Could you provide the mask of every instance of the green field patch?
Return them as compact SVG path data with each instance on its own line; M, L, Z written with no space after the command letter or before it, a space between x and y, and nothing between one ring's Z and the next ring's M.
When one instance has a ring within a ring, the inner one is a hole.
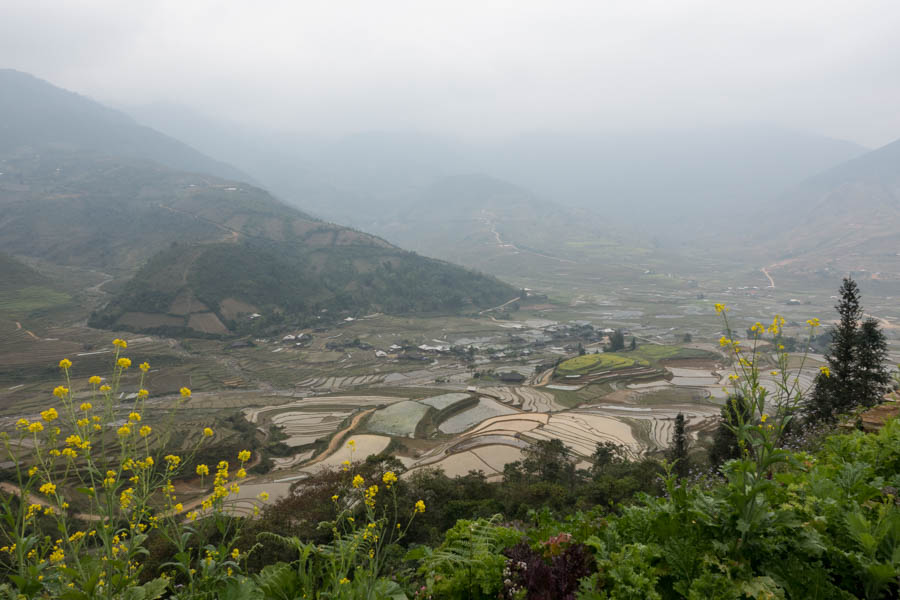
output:
M557 371L561 374L579 374L601 370L609 370L633 366L636 362L635 358L616 353L601 353L599 354L587 354L566 360L557 367Z
M386 434L394 436L413 437L419 422L432 407L427 406L414 401L403 401L376 411L369 419L366 425L368 431Z
M0 292L0 312L14 315L21 314L26 314L32 311L43 309L67 303L71 298L68 294L43 286L28 286L13 290Z

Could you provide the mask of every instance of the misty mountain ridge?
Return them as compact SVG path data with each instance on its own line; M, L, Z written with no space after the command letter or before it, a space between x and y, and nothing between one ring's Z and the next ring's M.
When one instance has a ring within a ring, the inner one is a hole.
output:
M328 138L318 135L262 132L207 118L185 131L180 122L180 107L131 108L129 111L163 131L182 130L192 144L246 169L278 195L321 216L363 228L379 221L385 213L409 204L430 183L445 177L477 172L508 181L559 205L594 210L606 220L673 238L673 226L696 232L698 219L717 219L716 225L727 223L726 217L753 215L755 205L775 199L785 190L826 169L863 154L867 149L853 143L761 124L662 131L587 133L530 133L493 141L471 142L433 134L405 132L371 132Z
M767 210L770 215L777 215L769 232L759 236L760 242L766 245L781 267L824 274L835 271L842 272L854 271L867 273L869 277L882 280L900 280L900 191L900 139L892 143L816 175L788 191Z
M204 155L174 138L139 124L125 114L25 73L9 69L0 69L0 153L7 153L26 148L36 151L45 150L94 153L148 160L184 171L207 173L229 179L250 180L249 176L232 166Z

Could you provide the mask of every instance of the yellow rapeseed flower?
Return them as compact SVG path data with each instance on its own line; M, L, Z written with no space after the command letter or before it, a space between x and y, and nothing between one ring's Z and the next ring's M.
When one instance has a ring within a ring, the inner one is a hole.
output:
M43 431L44 428L41 422L35 421L37 422L30 423L28 426L28 431L32 433L37 433Z
M122 368L123 370L129 368L131 365L131 360L127 358L123 357L118 359L117 363L118 367Z
M50 496L56 492L56 487L54 483L47 482L40 486L39 492L45 495Z
M348 441L347 446L353 450L355 450L356 446L356 444L355 440L352 439Z
M53 395L59 398L65 398L69 391L65 386L56 386L53 391Z
M383 475L382 480L389 489L392 485L398 481L398 479L395 473L390 470Z
M180 513L183 509L183 505L182 503L178 503L174 505L173 508L176 513Z
M234 560L238 560L240 556L240 552L238 548L234 548L231 554L231 555Z
M140 370L145 373L150 369L150 367L149 363L145 361L146 362L142 362L139 366Z
M68 369L72 366L72 362L67 358L63 358L59 363L59 367L63 369Z
M152 429L149 425L145 425L140 428L139 433L141 437L146 437L151 434Z
M139 413L135 412L131 412L128 417L129 421L134 422L140 422L142 417Z
M82 402L79 407L81 411L86 412L90 411L92 408L92 404L88 402Z
M352 487L357 488L361 487L364 483L364 479L358 474L353 478L352 483Z
M720 303L716 303L715 306L715 310L717 314L721 314L723 312L727 311L727 309L724 304Z
M425 504L423 500L418 500L415 504L415 511L418 513L424 513L425 511Z
M113 345L114 345L123 349L127 348L127 342L124 340L117 338L113 340Z
M258 496L263 502L267 501L269 499L269 495L267 492L263 491Z
M181 387L183 388L180 388L180 394L182 398L187 398L191 396L192 392L189 388L185 387Z
M211 428L208 427L204 428L202 433L204 437L211 437L214 435L214 431Z
M806 322L810 327L815 328L819 327L820 326L820 322L818 318L813 318L806 321Z
M148 397L149 395L149 391L143 388L138 391L137 396L140 399L144 399Z
M89 383L93 385L97 385L101 383L102 381L101 377L94 375L89 378Z
M201 464L197 465L196 470L197 475L201 476L205 476L209 475L209 467L204 464Z
M826 377L826 378L830 377L830 370L828 366L821 366L820 369L820 373Z
M244 462L248 461L250 459L251 455L250 451L248 450L243 450L238 453L238 457L239 461Z
M120 437L126 437L131 434L131 429L128 425L124 425L117 429L117 435Z
M103 385L98 389L102 392L107 392L111 391L112 388L108 385Z
M41 412L41 416L44 421L49 422L53 421L59 417L57 410L55 408L51 408Z

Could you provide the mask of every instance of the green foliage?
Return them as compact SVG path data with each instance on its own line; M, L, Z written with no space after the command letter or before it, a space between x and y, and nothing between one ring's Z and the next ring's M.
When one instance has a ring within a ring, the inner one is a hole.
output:
M515 544L523 535L517 530L499 525L502 516L496 515L488 519L479 519L475 521L461 520L446 532L443 543L432 551L422 553L420 573L425 576L429 591L439 597L481 599L495 598L502 588L503 570L506 563L502 550ZM411 557L418 557L421 553L414 552Z

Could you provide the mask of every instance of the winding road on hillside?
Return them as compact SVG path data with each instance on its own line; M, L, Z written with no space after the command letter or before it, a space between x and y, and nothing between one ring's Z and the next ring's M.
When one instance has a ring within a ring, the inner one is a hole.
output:
M497 245L502 248L510 248L518 252L526 253L561 262L573 264L579 264L575 261L561 258L544 254L530 250L521 248L510 242L504 242L496 228L496 225L489 215L482 218L489 227L496 240Z
M767 267L762 267L761 271L769 281L770 283L770 288L775 289L775 283L773 279L767 270Z

